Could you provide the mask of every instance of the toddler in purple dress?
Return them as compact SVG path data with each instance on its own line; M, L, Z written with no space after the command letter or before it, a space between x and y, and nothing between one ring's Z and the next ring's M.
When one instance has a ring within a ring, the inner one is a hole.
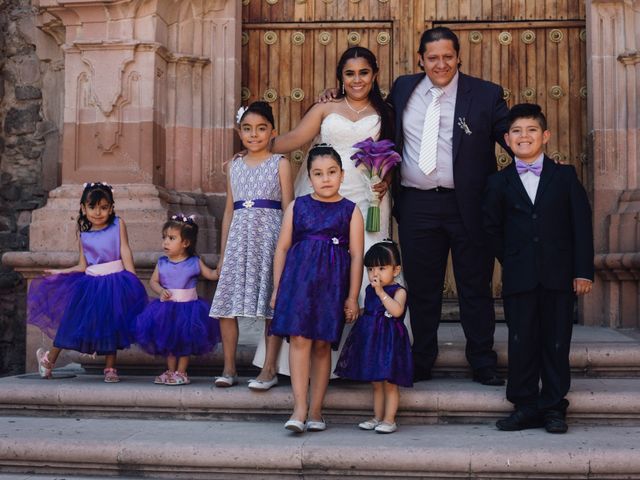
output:
M407 295L405 289L393 281L400 273L400 254L395 242L385 241L373 245L366 253L364 261L370 283L366 290L364 310L352 329L342 350L335 372L338 376L356 380L372 382L374 398L374 418L358 424L360 428L366 430L374 430L379 433L393 433L396 429L395 418L399 401L399 386L412 387L413 366L409 336L403 321L405 316Z
M167 362L167 370L156 378L154 383L169 385L185 385L190 383L187 372L190 355L200 355L210 352L220 340L219 320L209 317L209 304L198 297L196 290L197 280L200 275L209 280L218 280L218 274L208 267L204 263L195 253L198 230L198 226L190 216L174 215L162 227L163 249L166 255L160 257L150 280L150 288L161 297L151 302L137 318L136 339L141 348L150 354L166 356Z
M44 378L51 378L54 365L62 349L74 350L88 354L106 355L105 382L111 383L120 381L115 368L116 350L129 347L134 337L135 318L143 309L147 301L145 288L136 276L124 221L115 215L112 186L98 182L85 185L80 201L80 213L77 221L80 233L79 262L75 267L59 270L44 270L49 276L32 280L28 294L28 322L37 326L53 339L53 348L47 352L41 348L36 351L40 375Z
M272 299L275 309L271 327L271 334L288 337L290 341L289 361L295 406L292 415L284 427L295 432L323 430L327 427L320 413L331 370L331 346L339 343L345 319L352 321L356 318L358 309L357 300L361 282L364 229L362 215L353 202L340 196L338 192L343 175L342 164L338 153L328 145L321 145L310 149L307 167L314 193L297 199L286 209L274 259L274 293ZM311 392L309 406L306 401L310 383Z

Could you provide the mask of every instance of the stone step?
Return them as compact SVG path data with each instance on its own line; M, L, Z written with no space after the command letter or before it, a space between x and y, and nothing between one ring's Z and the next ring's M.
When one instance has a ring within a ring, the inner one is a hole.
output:
M617 330L609 328L575 325L573 334L570 358L573 374L584 376L640 377L640 334L634 330ZM434 368L434 376L471 377L471 371L464 354L465 340L460 323L446 323L439 327L439 355ZM245 321L240 323L240 341L238 351L238 363L241 374L252 375L256 370L251 365L257 340L262 333L263 323ZM163 365L164 359L147 355L134 347L118 354L119 369L133 373L155 373ZM191 373L207 375L219 374L222 363L222 352L219 347L213 354L193 358L190 367ZM498 355L498 367L502 372L506 372L507 360L507 327L503 324L497 324L495 336L495 349ZM101 371L104 365L103 358L94 359L70 352L69 358L81 364L90 371Z
M549 435L541 429L518 432L499 432L491 425L401 425L395 434L385 435L361 431L351 425L330 425L326 432L297 434L286 431L281 422L230 422L197 420L193 422L100 419L0 417L0 472L57 475L112 476L187 479L220 479L245 478L278 479L289 477L310 479L355 477L360 478L406 478L543 479L560 478L583 479L621 479L640 478L640 456L637 451L640 427L573 426L566 435Z
M241 378L238 386L225 389L213 387L212 377L192 377L192 384L185 386L168 386L152 384L153 376L124 376L119 384L104 384L102 376L85 374L49 380L44 380L32 374L0 379L0 414L32 416L61 416L131 418L151 418L245 420L286 419L294 405L291 388L286 377L281 377L281 384L267 392L254 392L245 387L247 378ZM513 407L505 398L505 387L488 387L463 379L444 378L417 383L414 388L401 389L399 419L404 424L473 423L496 419L509 413ZM568 398L571 403L568 414L571 421L582 424L640 425L640 378L576 378L573 382ZM330 384L325 401L325 416L334 423L351 423L371 415L372 408L371 387L367 384L334 379Z

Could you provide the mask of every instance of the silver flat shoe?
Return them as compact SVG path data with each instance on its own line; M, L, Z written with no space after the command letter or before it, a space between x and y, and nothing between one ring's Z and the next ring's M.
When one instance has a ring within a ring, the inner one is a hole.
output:
M357 426L361 429L370 431L375 429L381 422L378 420L374 418L362 422Z
M270 389L278 384L278 378L276 374L271 380L265 381L261 381L256 379L252 379L248 384L248 388L258 391L265 391Z
M396 423L379 422L381 423L379 425L375 427L375 431L378 433L385 434L393 433L397 430L397 426Z
M284 425L285 429L289 430L296 433L303 433L305 429L305 422L293 419L289 419Z
M317 432L326 430L327 426L326 423L323 418L322 419L318 421L312 420L308 420L306 426L307 424L307 431Z
M238 383L238 379L237 375L223 375L215 377L214 382L215 387L224 388L230 387Z

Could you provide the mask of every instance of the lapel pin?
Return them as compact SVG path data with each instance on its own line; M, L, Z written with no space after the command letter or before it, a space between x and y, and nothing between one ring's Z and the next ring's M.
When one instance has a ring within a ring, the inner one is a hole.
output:
M466 121L464 117L459 117L457 123L459 127L463 130L465 134L470 135L472 134L472 132L466 123Z

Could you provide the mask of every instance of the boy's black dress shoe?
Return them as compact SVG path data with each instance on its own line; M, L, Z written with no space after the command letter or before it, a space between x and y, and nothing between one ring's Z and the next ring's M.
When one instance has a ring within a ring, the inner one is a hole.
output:
M480 383L484 385L493 386L500 386L504 384L504 379L499 376L494 368L490 367L485 367L474 370L473 375L473 381Z
M549 433L560 433L558 434L566 433L568 429L568 426L565 420L565 416L562 412L554 411L547 411L544 415L544 424L545 430Z
M499 430L506 431L517 431L526 429L539 428L545 426L545 423L541 416L537 413L531 413L520 410L516 410L508 417L497 421L496 426Z

